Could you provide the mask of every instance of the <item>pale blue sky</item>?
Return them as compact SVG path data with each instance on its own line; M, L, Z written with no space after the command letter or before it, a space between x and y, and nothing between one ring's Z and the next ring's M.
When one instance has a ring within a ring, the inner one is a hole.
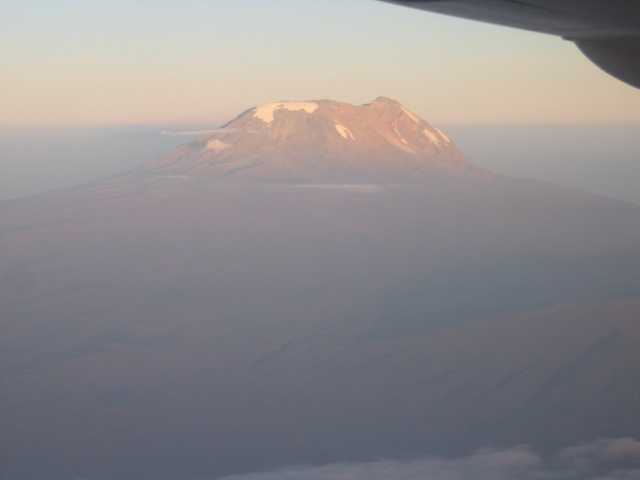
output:
M368 0L0 0L0 123L39 125L202 123L220 124L253 105L288 99L301 100L327 98L354 103L365 103L380 95L394 97L432 123L640 122L640 91L614 80L589 63L571 43L549 36L447 17Z

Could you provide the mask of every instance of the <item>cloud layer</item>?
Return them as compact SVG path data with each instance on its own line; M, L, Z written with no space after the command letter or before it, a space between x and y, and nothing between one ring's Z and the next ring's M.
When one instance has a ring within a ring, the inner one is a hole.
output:
M386 460L367 463L339 463L313 467L307 466L291 467L277 471L222 477L217 480L462 480L640 480L640 442L631 438L600 440L587 444L566 448L553 457L545 458L524 445L507 449L482 449L468 457L452 459L434 457L406 460Z

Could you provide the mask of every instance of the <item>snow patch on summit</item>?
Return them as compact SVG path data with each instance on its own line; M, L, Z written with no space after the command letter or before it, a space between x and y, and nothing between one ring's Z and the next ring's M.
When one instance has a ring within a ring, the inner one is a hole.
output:
M433 133L428 129L426 127L422 132L424 136L425 136L429 139L434 143L439 145L440 143L440 138L439 138Z
M420 119L411 112L404 107L402 105L401 108L405 114L411 118L414 122L419 124L420 123Z
M342 124L337 123L336 122L335 127L338 133L345 139L350 138L351 140L355 140L352 133L351 133L349 129L342 125Z
M451 143L450 139L440 131L434 127L430 127L434 130L435 134L426 128L422 130L423 135L430 139L434 144L440 145L443 141L446 143Z
M211 140L207 142L206 149L214 151L215 153L219 153L219 152L228 148L232 146L231 144L228 144L217 139L213 140Z
M273 114L275 110L284 109L292 111L303 110L307 113L311 114L318 108L318 104L314 102L300 102L288 101L286 102L282 102L267 104L255 108L254 117L259 119L268 124L274 120Z
M394 130L396 135L399 141L404 145L408 147L408 143L404 138L398 129L397 125L396 127L395 125Z
M422 134L434 143L439 146L443 139L445 143L451 143L451 140L443 133L435 127L431 127L435 133L430 132L428 128L422 129Z
M434 126L435 131L446 141L444 142L451 143L451 140L446 135L436 128Z

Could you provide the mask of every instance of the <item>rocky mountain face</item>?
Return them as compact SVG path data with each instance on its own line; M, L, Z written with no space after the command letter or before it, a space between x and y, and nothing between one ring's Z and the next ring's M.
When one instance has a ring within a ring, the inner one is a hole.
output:
M4 477L8 480L45 478L196 479L294 464L316 464L438 454L461 455L479 448L528 444L547 452L603 438L640 437L640 207L547 183L498 176L470 165L444 135L391 100L379 99L363 107L328 101L277 103L251 109L227 125L138 170L65 191L4 204L0 212L0 306L2 342L0 414Z
M186 145L162 159L147 166L145 170L174 175L218 177L280 182L311 183L419 183L437 176L482 174L482 170L470 164L447 136L412 113L395 100L381 97L365 105L355 105L326 100L299 102L288 101L269 104L250 109L212 133Z

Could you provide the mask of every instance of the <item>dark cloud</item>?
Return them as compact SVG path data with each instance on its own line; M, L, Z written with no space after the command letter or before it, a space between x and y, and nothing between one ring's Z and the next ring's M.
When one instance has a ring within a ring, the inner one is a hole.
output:
M367 463L339 463L320 466L297 466L275 471L222 477L217 480L462 480L640 480L640 442L630 438L616 439L598 440L592 443L569 447L550 458L545 458L524 445L506 449L482 449L468 457L451 459L434 457L405 460L384 460Z

